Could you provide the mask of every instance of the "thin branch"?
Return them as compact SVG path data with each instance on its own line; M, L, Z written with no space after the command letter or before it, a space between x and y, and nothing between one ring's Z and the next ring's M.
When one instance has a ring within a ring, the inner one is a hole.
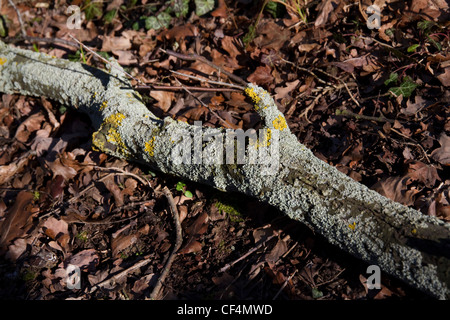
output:
M153 260L150 257L142 259L132 266L116 274L110 278L108 278L92 286L89 292L92 293L96 290L103 287L107 285L113 285L122 278L129 274L133 272L137 269L144 266Z
M180 86L158 85L144 85L142 86L137 86L133 88L136 89L143 89L164 90L171 90L169 91L178 90L183 90L187 89L191 91L213 92L236 92L241 91L241 89L227 88L216 88L188 86Z
M276 299L282 291L283 291L287 284L293 277L297 272L299 270L295 270L285 281L281 287L273 298L272 300L276 300Z
M150 296L150 300L154 300L158 299L162 284L167 276L170 270L172 264L176 256L177 251L179 250L182 244L182 233L181 224L179 218L178 210L177 210L175 202L171 193L167 187L164 187L162 191L166 197L168 201L173 218L175 223L176 235L176 239L175 246L169 257L159 278Z
M394 123L394 120L383 117L384 116L376 117L370 116L357 114L352 112L348 110L336 110L335 114L344 116L353 117L357 119L362 119L371 121L384 122Z
M190 95L203 106L206 108L215 116L229 128L232 128L236 126L234 126L227 121L221 117L213 110L207 105L202 101L190 92L190 90L185 87L184 88L177 78L176 80L185 91Z
M95 56L96 57L105 63L109 65L113 68L121 72L127 76L128 77L136 81L141 84L146 85L142 81L134 77L130 74L121 68L113 64L109 61L98 54L90 48L85 45L73 36L70 33L69 36L85 49Z
M235 84L218 81L215 81L206 79L202 79L195 76L193 76L179 72L171 70L171 72L177 75L189 78L194 79L198 81L205 82L212 84L227 86L243 90L246 88Z
M189 55L175 52L171 50L167 50L159 49L163 52L176 57L182 60L193 61L199 61L208 65L214 68L236 82L241 84L245 86L246 87L248 83L241 78L225 70L219 66L210 61L204 57L196 54L191 54Z
M54 44L61 44L76 48L79 48L79 45L75 42L59 38L44 38L28 36L23 36L23 35L16 38L6 38L4 42L13 43L24 41L33 42L40 42Z
M270 240L277 235L273 234L262 241L257 245L248 251L248 252L237 259L227 264L218 271L223 272L224 272L238 262L244 259L251 254L256 251L260 248Z
M16 13L17 14L20 25L21 31L23 37L27 37L26 31L24 25L21 15L20 11L18 9L12 0L8 0L9 4L12 6Z

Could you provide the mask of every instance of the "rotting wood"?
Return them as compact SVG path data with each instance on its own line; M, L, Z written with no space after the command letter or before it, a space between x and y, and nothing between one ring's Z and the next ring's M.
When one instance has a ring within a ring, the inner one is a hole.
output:
M300 143L288 128L284 117L278 110L271 96L260 87L248 84L246 92L254 101L256 110L264 121L267 132L271 131L273 135L266 135L266 145L275 145L275 136L279 137L279 166L274 174L268 174L263 169L272 164L270 159L260 159L260 164L215 164L192 161L177 161L173 156L173 150L180 146L178 139L183 136L194 137L200 130L204 135L215 136L222 134L226 131L220 128L202 128L168 118L159 119L148 110L121 72L113 68L105 71L81 64L55 58L48 55L11 47L0 42L0 92L44 97L75 108L89 115L96 130L91 141L96 149L121 158L145 164L160 171L189 180L206 184L225 191L236 191L252 196L277 208L293 219L305 223L331 243L370 264L376 264L387 273L402 280L412 286L440 299L449 299L450 267L450 225L434 217L424 215L417 211L390 200L360 184L314 156L310 150ZM202 157L206 159L217 157L214 139L203 141ZM258 146L249 144L246 149L247 153Z

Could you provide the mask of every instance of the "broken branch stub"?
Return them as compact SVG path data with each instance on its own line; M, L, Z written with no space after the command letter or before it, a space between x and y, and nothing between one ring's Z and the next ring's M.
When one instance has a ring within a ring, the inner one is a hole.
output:
M269 93L257 86L248 83L246 94L253 100L256 110L264 121L265 127L256 139L255 132L231 132L222 128L208 128L177 121L170 118L159 119L148 110L121 72L114 68L104 71L82 64L54 58L48 55L11 47L0 42L0 92L46 97L77 109L89 115L95 129L92 140L94 148L115 156L146 164L160 171L193 181L207 184L221 190L242 192L274 206L290 217L306 224L333 244L370 264L378 265L382 270L435 297L442 299L449 299L450 267L450 253L449 224L392 201L360 184L314 156L312 152L298 141L290 131L283 115L278 110Z

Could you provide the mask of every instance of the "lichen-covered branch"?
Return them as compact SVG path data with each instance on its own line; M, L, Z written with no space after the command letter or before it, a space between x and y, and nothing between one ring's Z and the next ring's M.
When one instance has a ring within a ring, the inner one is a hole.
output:
M450 228L449 224L392 201L358 183L317 158L303 145L299 143L287 126L285 118L278 110L270 95L260 87L249 84L245 91L255 104L255 108L264 121L265 125L257 140L255 132L247 132L241 142L250 141L243 149L232 133L222 128L204 128L167 118L159 119L148 110L120 72L114 69L103 71L82 64L54 58L48 55L10 47L0 42L0 92L46 97L75 108L89 115L96 130L92 138L93 145L98 149L111 155L146 164L160 171L229 191L237 191L257 198L278 208L290 217L308 225L334 245L369 263L378 265L381 269L413 286L438 298L449 299L450 267ZM239 161L239 155L242 150L250 161Z

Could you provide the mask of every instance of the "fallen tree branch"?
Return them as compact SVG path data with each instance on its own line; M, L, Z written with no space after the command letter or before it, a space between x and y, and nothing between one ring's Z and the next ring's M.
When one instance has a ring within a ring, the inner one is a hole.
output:
M178 211L176 207L175 202L171 193L167 187L164 187L162 191L168 201L171 213L174 221L176 234L175 244L173 249L164 267L163 271L158 279L152 292L150 296L150 300L155 300L159 298L162 285L164 283L165 279L169 273L171 267L175 259L176 255L182 244L182 230Z
M82 64L54 58L48 55L11 47L0 42L0 92L37 96L42 96L72 107L89 115L95 130L91 142L97 150L132 161L143 163L160 171L189 180L206 184L225 191L236 191L252 196L277 208L293 219L306 224L333 244L370 264L376 264L387 273L435 297L443 299L449 298L450 268L450 225L434 217L424 215L417 211L390 200L356 182L316 157L290 132L285 119L268 93L258 86L247 84L245 92L255 102L255 109L264 121L264 134L257 140L248 135L250 142L244 149L248 159L256 153L264 156L257 158L258 162L231 162L239 156L239 144L230 136L225 136L226 156L224 161L223 136L231 132L222 128L208 128L177 121L170 118L159 119L148 110L123 74L114 68L104 71Z

